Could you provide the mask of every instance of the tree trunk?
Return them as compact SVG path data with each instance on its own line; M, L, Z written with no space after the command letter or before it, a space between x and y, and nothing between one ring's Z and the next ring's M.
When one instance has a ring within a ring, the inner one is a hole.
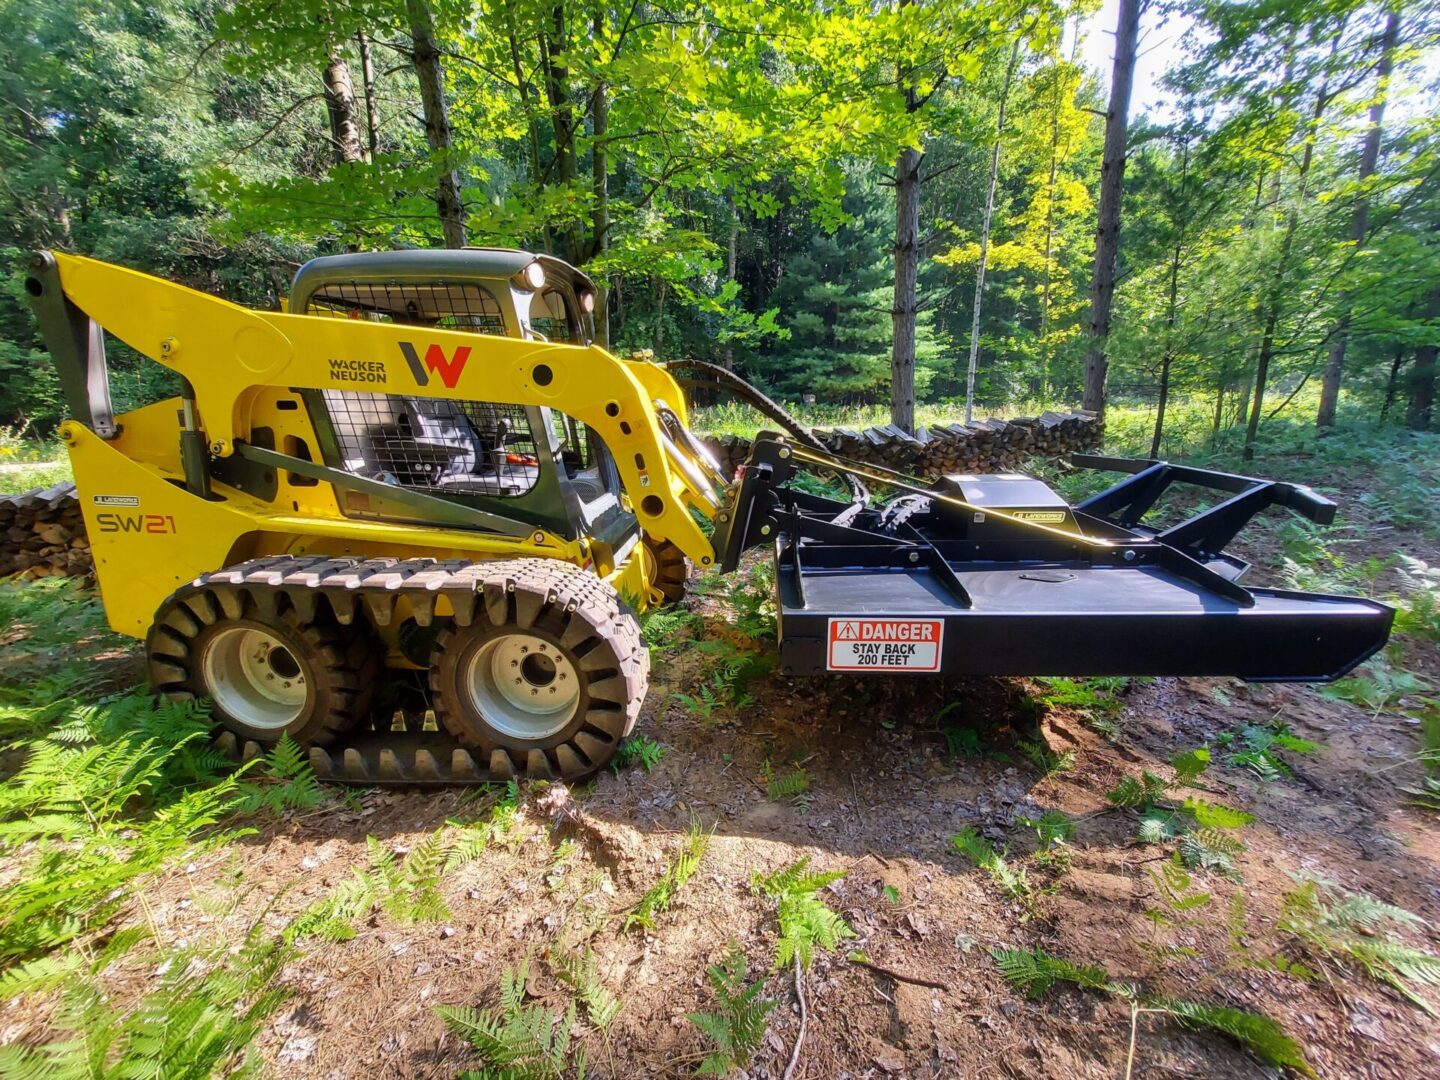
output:
M1107 111L1097 223L1096 249L1090 289L1091 308L1088 326L1089 344L1086 357L1083 408L1104 413L1108 364L1107 348L1117 268L1128 123L1128 112L1137 50L1140 15L1144 0L1120 0L1110 99Z
M728 235L726 281L730 283L736 280L738 261L738 241L740 229L739 216L732 196L727 196L727 205L730 212L730 219ZM732 339L726 341L722 358L723 366L728 370L734 371L734 343Z
M364 153L361 145L355 93L348 65L339 47L332 47L328 54L328 61L323 73L324 93L336 162L342 164L364 160Z
M362 68L362 83L365 105L368 158L373 161L378 154L378 106L376 98L375 75L368 35L363 31L359 31L356 37Z
M1181 221L1178 225L1180 230L1172 252L1167 299L1166 338L1161 364L1157 409L1150 454L1151 458L1159 458L1170 387L1171 371L1176 352L1174 337L1174 330L1178 312L1178 277L1184 245L1185 222ZM1185 164L1182 164L1182 184L1186 172ZM1183 161L1188 165L1188 147Z
M550 7L551 24L548 32L541 37L540 52L547 100L550 110L555 152L555 171L560 185L568 185L576 179L577 171L574 108L570 97L569 72L563 61L568 45L564 3L555 3ZM566 259L573 263L582 261L580 227L571 225L566 238Z
M915 420L915 372L918 265L919 248L918 229L921 151L907 146L898 156L895 179L896 205L896 229L894 249L895 274L892 310L892 328L891 423L908 432L913 431Z
M1323 114L1330 100L1328 80L1318 90L1310 123L1306 131L1305 142L1298 174L1298 186L1295 203L1290 208L1274 275L1264 303L1264 322L1242 458L1247 461L1253 459L1263 407L1269 364L1273 356L1275 335L1281 311L1284 287L1295 236L1299 224L1300 206L1307 193L1308 175L1313 160L1315 140ZM1337 34L1331 52L1332 58L1338 50L1341 35Z
M608 196L608 154L607 145L609 106L608 87L602 82L594 88L591 112L593 138L592 159L592 190L594 201L592 220L591 258L601 256L608 246L608 235L610 227ZM596 278L595 327L597 342L608 349L610 338L608 312L609 290L607 277L603 274ZM596 14L594 24L595 40L601 40L604 28L602 14Z
M971 337L968 359L966 383L965 419L967 423L973 419L974 390L978 364L982 307L991 227L1008 96L1020 53L1020 40L1018 35L1013 46L999 102L995 142L992 153L987 191L982 220L981 238L972 317ZM1047 273L1048 269L1048 249L1047 245Z
M420 91L427 143L442 168L437 184L436 203L445 245L449 248L463 248L467 242L466 217L458 173L450 159L453 143L446 105L444 79L428 0L405 0L413 46L413 62Z
M1382 423L1386 421L1393 405L1399 386L1399 376L1405 360L1405 350L1403 346L1397 346L1393 355L1387 380L1385 395L1379 417Z
M1369 125L1364 138L1361 160L1357 177L1360 187L1352 213L1351 238L1357 249L1364 244L1368 229L1369 197L1364 184L1376 171L1381 144L1382 127L1389 81L1400 28L1401 6L1397 1L1389 10L1380 46L1381 52L1376 69L1376 95L1369 114ZM1340 314L1332 338L1323 379L1316 426L1323 429L1333 425L1342 381L1354 295L1351 290L1346 290L1339 299Z
M1416 349L1414 362L1407 381L1409 385L1409 399L1406 418L1407 426L1416 431L1426 431L1430 428L1436 391L1437 376L1440 372L1437 360L1440 356L1440 345L1432 335L1427 342ZM1432 325L1440 320L1440 288L1430 294L1426 318Z

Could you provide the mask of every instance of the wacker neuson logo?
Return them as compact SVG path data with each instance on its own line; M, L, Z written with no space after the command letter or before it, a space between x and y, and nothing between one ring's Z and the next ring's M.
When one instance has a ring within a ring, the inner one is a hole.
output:
M438 344L430 344L422 361L414 344L410 342L399 342L400 348L418 385L426 386L432 373L438 375L444 386L450 389L455 388L471 352L471 346L456 346L453 356L447 358L443 347Z
M455 389L471 353L471 346L457 346L452 356L448 356L440 344L429 344L422 359L414 343L402 340L398 344L416 384L422 387L427 386L431 375L437 375L446 388ZM387 365L382 361L331 358L328 362L332 381L345 383L384 384L388 382Z

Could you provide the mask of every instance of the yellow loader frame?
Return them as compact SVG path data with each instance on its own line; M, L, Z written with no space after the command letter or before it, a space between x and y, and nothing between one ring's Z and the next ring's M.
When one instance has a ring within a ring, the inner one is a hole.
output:
M184 378L187 394L118 415L112 432L98 433L85 422L85 383L96 377L92 366L66 379L73 418L59 428L72 462L109 624L119 633L143 638L159 606L177 587L208 571L265 555L307 554L485 559L541 556L592 569L641 610L652 604L653 584L639 545L617 552L589 537L570 539L538 527L522 535L355 519L344 514L332 487L285 468L302 460L275 452L264 458L277 472L277 496L268 502L216 479L209 498L188 488L182 442L187 431L216 460L247 454L255 427L304 434L309 419L297 402L297 390L342 390L555 408L587 425L602 438L616 462L626 503L649 538L669 541L701 568L714 564L716 553L691 511L712 516L716 499L694 457L669 438L656 410L671 410L684 425L688 420L682 389L666 371L649 362L624 360L595 345L570 345L439 329L253 310L135 271L79 256L41 253L25 283L41 321L66 319L79 366L103 330ZM452 358L464 347L474 353L449 386L436 377L419 383L402 347Z

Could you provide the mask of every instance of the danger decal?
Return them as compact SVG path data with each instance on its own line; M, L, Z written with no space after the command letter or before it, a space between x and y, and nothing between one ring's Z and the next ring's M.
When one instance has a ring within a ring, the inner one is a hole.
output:
M827 669L837 671L939 671L942 653L944 622L939 620L831 618L828 625Z

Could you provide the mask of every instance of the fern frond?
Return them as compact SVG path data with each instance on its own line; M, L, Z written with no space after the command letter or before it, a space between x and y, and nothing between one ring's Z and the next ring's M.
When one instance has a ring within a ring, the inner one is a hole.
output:
M1107 971L1097 966L1076 964L1066 959L1048 954L1040 947L1030 950L997 947L990 951L1005 981L1034 1000L1057 982L1069 983L1084 989L1107 990L1112 986Z
M1315 1075L1300 1045L1290 1038L1276 1021L1264 1015L1211 1003L1176 1000L1168 1000L1158 1004L1189 1027L1216 1031L1226 1034L1268 1064L1280 1068L1288 1068L1307 1076Z

